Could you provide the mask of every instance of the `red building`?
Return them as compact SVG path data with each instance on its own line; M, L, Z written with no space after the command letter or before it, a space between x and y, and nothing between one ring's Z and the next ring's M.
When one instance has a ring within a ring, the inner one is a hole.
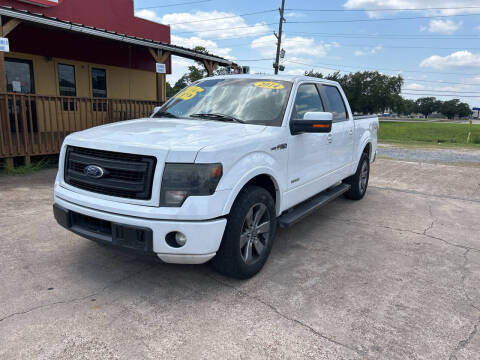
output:
M133 0L0 0L1 36L9 40L9 52L0 52L0 158L7 158L7 166L12 166L12 157L23 155L28 163L30 155L57 154L64 136L73 131L104 123L149 115L154 105L165 102L165 73L156 73L156 63L165 63L166 73L171 73L171 54L203 62L209 74L218 65L232 65L228 60L170 44L170 28L164 25L134 17Z

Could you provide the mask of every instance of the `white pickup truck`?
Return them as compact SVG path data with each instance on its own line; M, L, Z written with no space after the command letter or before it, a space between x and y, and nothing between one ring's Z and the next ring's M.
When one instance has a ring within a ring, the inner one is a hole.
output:
M54 190L54 214L58 223L73 232L89 239L143 253L152 254L169 263L199 264L210 261L216 270L229 276L240 278L250 278L261 269L269 256L277 227L287 227L339 195L356 200L364 196L368 184L370 164L376 158L378 119L374 117L354 118L345 95L338 83L315 78L298 76L238 75L202 79L178 93L148 118L108 124L68 135L62 147Z

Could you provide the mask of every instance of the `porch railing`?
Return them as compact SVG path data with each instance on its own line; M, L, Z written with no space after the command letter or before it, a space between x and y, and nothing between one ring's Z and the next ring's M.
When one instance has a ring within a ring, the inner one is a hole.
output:
M34 94L0 93L0 158L9 158L19 156L29 156L53 154L58 153L64 138L70 133L99 125L125 120L150 116L158 102L154 101L111 99L32 95Z

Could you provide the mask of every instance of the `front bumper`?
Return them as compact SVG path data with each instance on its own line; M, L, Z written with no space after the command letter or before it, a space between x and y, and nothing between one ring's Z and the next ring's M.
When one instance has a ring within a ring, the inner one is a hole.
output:
M169 263L198 264L206 262L215 256L221 243L227 220L223 218L200 221L188 221L158 220L134 217L99 211L91 208L80 206L55 196L54 211L55 218L60 225L73 232L88 239L120 247L134 252L146 254L154 254L164 261ZM168 245L165 239L166 235L174 231L179 231L186 235L187 241L185 245L179 248L175 248ZM85 224L84 217L90 218L89 224Z

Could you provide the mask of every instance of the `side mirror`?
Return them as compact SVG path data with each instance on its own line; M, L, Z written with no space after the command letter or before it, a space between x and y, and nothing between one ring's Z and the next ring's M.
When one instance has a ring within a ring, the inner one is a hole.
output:
M290 127L292 135L303 133L331 133L333 114L330 112L306 112L303 119L295 119L290 122Z
M158 106L154 107L154 109L150 117L153 117L156 112L161 108L161 106Z

